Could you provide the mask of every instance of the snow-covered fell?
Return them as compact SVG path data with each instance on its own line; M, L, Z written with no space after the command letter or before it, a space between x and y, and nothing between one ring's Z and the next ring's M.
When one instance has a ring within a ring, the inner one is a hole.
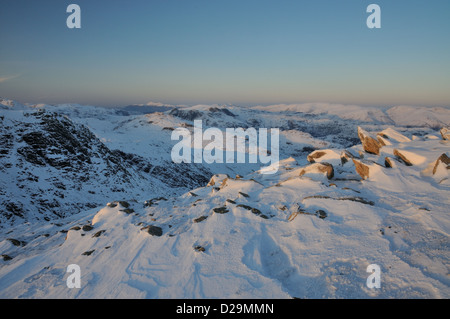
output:
M0 200L29 202L32 189L50 199L56 196L44 185L55 179L68 189L60 194L70 197L60 206L68 212L59 216L23 222L17 216L11 226L0 228L0 298L450 298L449 264L450 246L449 192L450 144L438 130L450 125L448 109L439 109L439 116L422 118L433 110L421 110L400 116L400 107L387 110L337 107L328 108L324 105L255 107L209 105L178 107L162 112L126 115L115 110L95 111L71 106L24 106L25 110L17 110L5 103L0 112L0 177L7 194L0 193ZM171 131L177 127L191 128L195 119L202 119L205 127L277 127L281 129L279 170L274 174L262 174L259 165L219 164L181 165L170 163ZM71 155L61 151L70 139L54 136L43 119L48 118L56 125L63 125L57 132L70 131L70 136L81 143L79 154L83 148L92 164L80 157L81 169L74 169L67 178L64 171L52 164L69 160L68 168L75 168ZM366 286L367 267L375 263L381 267L381 289L371 289ZM67 266L76 263L81 269L81 288L69 289L66 284ZM87 208L79 197L90 190L106 194L94 199L109 198L99 207ZM101 176L109 161L115 164L108 169L123 167L129 175ZM22 147L35 147L45 153L31 152L31 163L17 151ZM59 141L56 148L39 144L40 139L28 139L39 133L52 143ZM108 192L117 183L114 178L119 179L125 191ZM79 181L85 169L92 183ZM143 163L154 165L161 169L145 171ZM205 182L194 181L195 177L209 174ZM181 183L178 191L169 183L172 179ZM27 192L12 187L18 180ZM130 176L130 186L123 181L124 176ZM40 181L26 180L27 175Z
M139 198L157 194L178 193L205 183L211 173L204 167L199 168L176 165L169 161L152 161L136 154L127 153L117 149L110 149L83 124L75 123L66 116L45 109L23 108L17 109L13 107L5 111L0 110L0 207L0 229L17 223L39 221L47 221L78 213L87 209L101 206L112 198L133 197Z

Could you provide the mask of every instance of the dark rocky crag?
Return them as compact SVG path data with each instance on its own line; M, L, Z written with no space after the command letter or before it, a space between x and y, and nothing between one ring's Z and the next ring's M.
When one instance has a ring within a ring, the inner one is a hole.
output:
M9 111L0 113L0 227L19 221L26 222L34 220L50 220L78 213L83 210L94 208L112 200L162 193L180 192L206 184L212 174L203 167L189 167L172 163L152 163L143 157L133 154L128 154L118 150L111 150L100 141L86 126L74 123L68 117L51 112L41 110L35 111ZM15 112L15 116L10 116L11 112Z

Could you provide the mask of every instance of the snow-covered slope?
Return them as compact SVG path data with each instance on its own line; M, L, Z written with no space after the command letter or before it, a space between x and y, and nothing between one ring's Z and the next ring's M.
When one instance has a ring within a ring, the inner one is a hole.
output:
M390 124L394 124L389 117L382 109L373 107L363 107L355 105L348 105L324 103L306 103L304 104L296 104L288 105L284 104L276 105L254 107L254 109L263 110L271 112L305 113L308 114L319 115L336 116L342 119L349 120L356 120L362 122L378 122Z
M448 277L450 238L448 166L449 144L436 133L425 137L409 138L392 129L374 132L359 130L370 136L380 136L389 143L379 144L378 156L365 151L366 139L347 149L325 149L314 152L308 158L311 163L299 163L294 157L282 160L277 174L265 175L256 171L240 178L219 174L213 176L207 186L194 189L180 196L150 198L146 201L114 201L99 210L89 210L61 221L58 225L45 224L30 231L24 224L13 229L0 244L3 255L13 259L1 261L0 276L0 297L7 298L325 298L450 298L450 283ZM381 289L370 289L366 286L367 268L371 264L379 264L381 271ZM82 273L80 289L68 289L66 268L71 264L79 265Z
M283 105L252 107L227 105L167 106L167 111L142 114L134 108L105 108L72 104L56 105L27 105L0 98L0 298L390 298L449 298L450 219L449 141L438 130L450 126L450 110L442 108L395 107L388 109L322 104ZM172 131L179 127L193 129L194 120L202 120L204 127L280 128L280 169L272 175L261 174L259 164L176 164L171 161ZM372 263L381 267L381 289L371 289L366 286L367 268ZM66 284L67 266L78 264L81 270L81 288L69 289Z
M387 113L392 120L399 126L425 126L430 127L435 129L439 129L444 126L449 126L450 120L450 114L449 109L438 107L429 108L421 107L401 106L397 106L389 109Z
M341 119L348 120L353 120L361 122L385 124L409 127L429 127L435 129L450 125L450 113L448 108L438 107L395 106L390 108L362 107L355 105L347 105L324 103L307 103L303 104L296 104L288 105L284 104L267 106L258 106L253 109L271 112L302 113L325 116L335 116Z
M101 206L112 198L144 198L151 195L183 192L193 187L205 184L211 174L205 167L187 167L167 161L154 162L138 155L108 148L84 125L75 123L66 116L40 109L22 107L17 110L12 102L12 107L0 111L0 229L19 222L47 221L74 214L87 209Z

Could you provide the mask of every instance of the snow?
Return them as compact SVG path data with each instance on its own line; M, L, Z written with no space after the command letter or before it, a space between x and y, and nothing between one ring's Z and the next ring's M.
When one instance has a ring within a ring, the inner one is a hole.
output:
M448 108L438 107L427 108L427 107L399 106L388 109L387 113L392 120L399 126L427 126L433 128L441 128L449 124L450 118L450 113Z
M378 135L386 138L389 140L393 140L396 142L409 142L412 140L407 137L394 130L391 128L387 128L379 133Z
M450 122L450 113L448 108L440 107L397 106L387 108L367 107L363 107L355 105L347 105L327 103L306 103L302 104L292 104L288 105L284 104L265 106L258 106L253 108L270 112L299 112L313 114L323 114L332 115L349 120L356 120L362 122L376 122L399 126L419 126L435 128L440 128L446 125Z
M333 165L337 165L341 163L341 154L335 150L331 149L320 149L322 150L313 151L313 152L309 154L308 158L311 157L311 159L315 162L319 163L324 162L329 163Z
M381 109L373 107L367 107L363 108L356 105L348 105L324 103L306 103L304 104L293 104L289 105L281 104L282 105L260 106L254 108L271 112L299 112L313 114L321 114L334 115L344 119L351 119L366 122L375 122L373 121L391 123L391 121L387 115Z
M261 127L284 127L281 136L281 156L274 174L262 174L258 165L206 165L211 171L209 184L177 194L152 194L153 190L133 198L117 198L101 207L87 210L49 222L19 223L8 229L0 229L0 254L11 256L11 260L0 260L0 298L301 298L450 298L449 263L450 249L448 208L450 204L448 170L442 163L432 172L440 155L449 153L449 142L440 138L439 128L430 127L436 121L422 118L426 111L421 108L407 115L415 126L409 128L406 119L400 126L400 111L410 112L409 108L395 108L387 110L309 104L250 108L226 106L235 116L209 111L211 107L220 108L224 106L197 106L181 109L198 111L205 123L242 126L256 123L250 119L257 119ZM178 127L192 121L170 115L170 111L143 115L121 116L109 110L97 114L92 110L67 105L59 106L68 117L87 126L110 147L147 157L158 163L170 155L170 133L165 127ZM383 136L389 142L380 148L380 155L365 153L358 138L359 125L374 136ZM346 150L368 165L370 174L366 181L360 178L352 161L342 162L341 155ZM371 289L366 286L367 268L371 263L381 266L381 289ZM81 269L81 289L69 289L66 284L67 266L76 263ZM334 122L336 116L344 120L336 120L342 132L336 135L315 131L315 124ZM316 170L320 163L330 163L334 169L334 178L328 179ZM401 153L413 163L409 167L395 158L394 149ZM312 164L307 161L307 156L321 151L325 153ZM162 236L149 234L147 226L160 227ZM448 123L448 111L440 110L439 121ZM395 162L394 168L384 167L386 156ZM24 246L12 245L11 238L25 242ZM313 133L302 132L301 124ZM296 112L311 113L314 117L309 117ZM289 121L297 121L289 129Z

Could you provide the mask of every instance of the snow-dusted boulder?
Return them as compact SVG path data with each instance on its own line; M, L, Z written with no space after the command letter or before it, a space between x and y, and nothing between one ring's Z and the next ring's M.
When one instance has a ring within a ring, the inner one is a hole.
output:
M365 151L372 154L379 155L380 153L380 149L383 145L375 138L373 137L367 132L360 127L358 127L358 137L360 138L364 151Z
M377 136L376 137L381 146L387 146L392 145L392 144L385 136L377 134Z
M307 156L307 160L311 163L319 163L324 162L336 165L340 163L341 161L341 157L340 153L334 150L330 149L325 149L323 150L318 150L314 151Z
M321 150L316 150L309 154L307 157L308 162L313 163L317 162L316 161L316 159L319 159L325 155L326 155L326 152Z
M436 161L436 162L433 169L433 175L434 175L440 170L444 171L444 169L449 170L450 168L450 159L444 152Z
M226 174L216 174L212 176L207 186L215 186L219 187L223 182L224 180L229 178L230 177Z
M361 176L361 178L365 180L365 179L369 178L369 170L370 172L369 166L365 164L358 160L352 159L353 163L354 163L356 172Z
M348 150L345 150L341 152L340 157L341 161L341 165L343 165L348 162L352 159L354 158L358 158L359 157Z
M329 163L324 162L322 163L315 163L310 165L306 167L301 170L299 176L312 175L323 175L330 179L334 177L334 170L333 165Z
M397 158L408 166L416 165L420 165L424 163L426 160L426 158L420 155L410 151L394 149L393 153Z
M385 166L385 167L390 168L391 168L395 167L395 163L393 159L389 157L385 157L385 162L384 160Z
M398 132L391 128L387 128L377 134L377 138L379 142L385 145L392 145L392 142L401 143L411 142L411 139Z
M146 232L152 236L156 236L159 237L163 235L163 231L161 227L152 225L149 225L142 228L141 229L141 230Z

